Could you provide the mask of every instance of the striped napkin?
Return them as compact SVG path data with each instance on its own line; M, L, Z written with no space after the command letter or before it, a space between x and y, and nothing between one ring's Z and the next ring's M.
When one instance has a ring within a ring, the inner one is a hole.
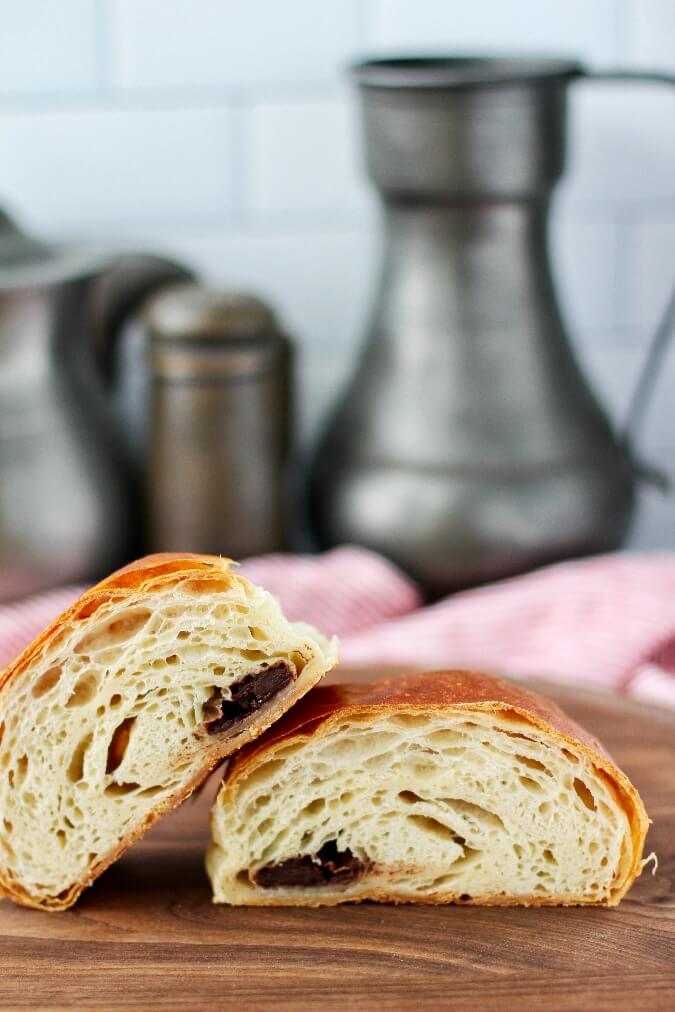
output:
M381 556L360 548L345 546L317 556L268 555L246 561L241 572L277 595L290 619L302 619L341 639L341 661L349 665L389 664L434 667L474 667L507 674L550 678L620 691L649 701L675 706L675 554L613 554L558 564L521 576L451 596L426 608L414 582ZM82 592L83 588L69 585L11 605L0 606L0 665L4 665Z

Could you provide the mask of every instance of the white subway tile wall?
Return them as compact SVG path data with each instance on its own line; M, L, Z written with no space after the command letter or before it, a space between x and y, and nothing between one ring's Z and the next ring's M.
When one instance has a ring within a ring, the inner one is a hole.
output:
M4 99L16 96L47 94L62 95L95 90L98 84L100 68L98 22L96 4L86 0L59 0L58 9L52 0L4 0L0 6L0 96Z
M552 52L581 57L590 61L612 61L616 55L616 47L621 29L621 15L614 0L526 0L470 0L373 0L369 16L370 42L379 48L435 48L451 46L457 50L478 51L510 50L515 53Z
M188 227L197 222L210 222L214 216L224 221L232 211L232 113L226 109L194 110L186 117L180 109L88 109L84 110L0 113L1 193L39 231L103 234L121 221L145 227L166 221L168 213L172 221Z
M590 69L657 68L675 73L675 0L439 0L112 0L0 0L0 200L38 234L155 248L184 258L211 280L256 291L272 300L299 346L302 432L310 442L357 354L377 270L378 242L376 203L363 177L357 110L342 69L356 56L389 51L468 51L563 54L580 57ZM553 214L552 255L564 310L580 358L618 425L624 418L649 331L656 324L675 276L675 87L586 82L571 88L568 173ZM675 473L675 346L666 360L639 443L642 455ZM632 541L639 546L675 545L675 496L647 490Z
M331 0L321 3L311 0L245 0L134 0L111 0L112 10L110 29L113 83L131 90L170 88L226 87L238 92L290 84L309 88L335 81L342 63L350 57L359 41L359 4L348 0Z
M243 210L255 218L284 218L298 221L316 215L356 215L363 210L368 198L361 175L357 148L354 111L344 98L252 103L245 118L243 138L244 187Z
M650 68L658 64L663 69L675 71L675 48L673 22L674 13L672 0L628 0L629 8L626 12L622 35L624 42L622 55L626 55L635 66Z

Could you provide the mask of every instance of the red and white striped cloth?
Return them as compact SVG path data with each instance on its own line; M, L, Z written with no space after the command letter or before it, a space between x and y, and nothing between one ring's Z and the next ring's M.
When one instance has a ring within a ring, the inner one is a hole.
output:
M612 688L651 701L675 706L675 554L616 554L563 563L522 576L451 596L433 606L423 607L421 595L415 584L379 555L349 546L316 556L271 555L247 561L241 571L279 597L289 618L306 620L326 632L340 636L342 662L352 665L389 664L434 667L468 666L506 673L554 678L585 685ZM83 590L72 585L0 609L0 666L8 661Z

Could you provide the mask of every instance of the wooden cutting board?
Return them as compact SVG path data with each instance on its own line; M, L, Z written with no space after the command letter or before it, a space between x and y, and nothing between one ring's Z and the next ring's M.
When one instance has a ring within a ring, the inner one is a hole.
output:
M618 909L498 909L361 905L316 910L236 909L212 906L203 866L209 800L216 783L158 825L87 892L73 911L48 915L0 901L0 1008L176 1009L335 1008L345 1009L460 1008L508 1012L512 1009L675 1010L675 715L607 695L549 686L545 689L601 739L640 789L653 822L647 845L660 857L657 875L645 873Z

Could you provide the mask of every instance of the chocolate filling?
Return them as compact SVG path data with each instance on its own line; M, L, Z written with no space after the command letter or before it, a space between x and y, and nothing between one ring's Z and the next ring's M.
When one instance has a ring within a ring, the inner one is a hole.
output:
M353 855L349 849L339 851L334 840L323 845L316 855L308 855L288 859L277 864L263 866L253 873L251 877L255 884L263 888L286 887L290 886L313 887L328 885L346 885L359 878L369 868L366 863Z
M284 661L279 661L255 674L247 675L230 687L231 699L223 699L219 689L209 700L204 709L205 715L215 712L216 716L206 722L205 726L208 734L215 734L226 730L260 708L293 680L292 668Z

